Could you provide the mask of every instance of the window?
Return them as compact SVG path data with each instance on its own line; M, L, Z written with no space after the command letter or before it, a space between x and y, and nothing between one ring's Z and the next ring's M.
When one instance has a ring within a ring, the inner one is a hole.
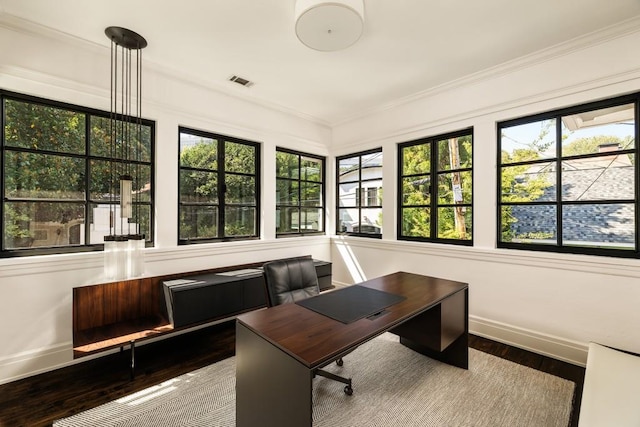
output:
M507 248L551 251L627 257L638 257L637 144L638 127L637 120L639 98L638 94L504 122L498 124L499 163L499 215L498 246Z
M398 210L398 239L450 243L472 245L472 159L473 133L471 129L400 144L398 154L399 169L398 190L399 197Z
M259 143L184 128L180 127L179 135L179 244L236 239L251 239L259 236Z
M323 157L316 156L278 148L276 152L276 236L302 235L324 232L324 194L325 182L324 167L325 161Z
M110 169L120 167L125 160L110 161L109 113L1 91L3 128L2 137L2 174L3 192L2 215L2 256L29 255L97 250L102 250L104 236L109 234L111 221L110 206L119 203L109 192ZM140 158L130 161L136 194L133 218L123 228L132 227L134 222L140 224L140 232L145 235L147 243L151 243L153 234L153 156L154 122L145 120L142 124L142 140L133 142L141 147Z
M336 159L338 164L337 171L337 233L380 238L382 233L382 148L370 151L343 156Z

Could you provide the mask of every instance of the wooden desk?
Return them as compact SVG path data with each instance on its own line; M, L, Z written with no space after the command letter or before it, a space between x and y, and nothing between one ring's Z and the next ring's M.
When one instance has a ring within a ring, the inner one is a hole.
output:
M400 343L425 355L465 369L468 369L468 284L404 272L399 272L361 283L360 285L407 297L402 301L387 308L383 315L361 319L349 324L342 323L295 304L286 304L238 316L236 326L236 423L237 427L270 426L312 426L312 389L313 371L326 365L360 345L387 331L400 335ZM358 398L357 378L354 378L354 394L351 398Z

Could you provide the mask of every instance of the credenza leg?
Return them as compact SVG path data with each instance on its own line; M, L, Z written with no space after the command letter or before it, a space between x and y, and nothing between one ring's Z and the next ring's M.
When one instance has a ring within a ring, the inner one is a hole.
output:
M130 343L131 350L130 371L130 376L131 380L133 380L135 376L135 340L131 340Z

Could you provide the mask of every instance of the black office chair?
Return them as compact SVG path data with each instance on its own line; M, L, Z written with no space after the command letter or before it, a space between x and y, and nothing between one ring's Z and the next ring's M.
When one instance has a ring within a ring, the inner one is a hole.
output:
M267 295L267 305L271 307L282 304L290 303L319 294L319 287L315 267L312 258L293 258L273 261L263 264L264 277L266 285ZM323 370L317 369L314 374L346 384L343 391L348 395L352 395L353 393L351 378L345 378ZM338 358L336 361L339 367L343 365L342 358Z

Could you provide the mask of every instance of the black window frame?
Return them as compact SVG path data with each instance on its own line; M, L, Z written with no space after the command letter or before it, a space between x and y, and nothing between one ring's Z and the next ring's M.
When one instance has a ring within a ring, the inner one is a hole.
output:
M202 244L206 243L247 240L256 240L260 238L261 231L260 226L261 222L260 215L261 203L260 199L261 181L261 144L258 142L183 126L178 127L178 157L177 161L178 171L178 233L177 237L179 245ZM226 187L225 177L227 173L224 168L224 141L251 146L255 149L254 174L230 172L229 174L251 176L255 179L255 204L243 203L227 203L225 199ZM217 161L219 166L217 170L181 166L181 151L180 140L183 133L199 137L217 140ZM217 185L218 203L181 202L182 195L180 173L187 170L216 173L217 179ZM218 211L217 229L218 237L205 237L185 238L181 237L182 208L189 206L202 206L217 207ZM224 236L226 215L225 211L228 206L250 207L255 209L254 224L255 233L251 235L235 236Z
M473 246L473 190L474 186L473 167L474 145L474 131L473 126L465 129L419 139L398 144L397 197L397 240L414 241ZM403 148L429 144L430 156L429 184L430 204L413 205L409 204L405 205L404 200L403 186L404 178L410 178L415 175L425 175L425 173L403 175L404 163ZM438 238L438 208L454 208L456 207L470 208L471 212L471 229L469 239ZM438 142L453 138L465 137L470 135L472 151L471 167L464 167L442 170L438 170ZM439 203L438 191L439 175L458 173L471 172L471 203ZM430 237L403 235L403 208L419 208L428 207L430 214Z
M336 215L335 219L336 225L336 234L381 239L383 233L368 233L348 231L341 229L340 214L340 170L339 165L341 160L359 157L358 179L346 183L357 182L359 190L363 188L363 183L377 181L383 181L383 177L367 179L362 179L362 172L364 168L362 166L362 157L371 154L379 153L384 156L382 147L349 154L336 157ZM382 209L382 204L372 206L364 204L361 196L362 192L360 190L356 192L356 206L347 208L358 210L359 224L362 225L362 212L363 208L369 208ZM382 163L380 167L382 168Z
M298 157L298 178L292 178L278 176L276 170L276 183L278 179L296 182L298 190L297 204L282 204L276 197L276 212L281 208L297 208L299 216L304 208L316 208L320 210L320 215L322 219L322 225L319 230L305 231L300 227L298 232L278 232L276 223L276 238L316 235L325 234L326 212L326 157L309 153L302 152L295 150L280 147L276 147L276 155L280 152L296 156ZM301 195L303 183L308 183L319 184L322 186L321 197L321 207L308 206L304 205ZM302 157L311 158L320 161L321 165L321 174L320 181L315 181L303 179L301 171L302 167ZM302 224L300 216L298 224Z
M621 96L572 106L504 121L497 123L497 210L496 214L497 224L496 242L498 248L572 254L591 255L621 258L640 258L640 241L639 218L640 214L639 179L640 175L638 161L640 152L640 148L638 143L640 135L640 92ZM566 156L562 156L562 117L598 110L605 108L625 105L634 104L634 128L635 148L616 151L616 155L633 154L635 159L633 180L635 184L634 199L602 199L582 201L562 200L562 161L604 157L608 155L597 153ZM551 119L556 119L555 136L556 148L554 157L530 161L507 163L506 167L532 164L545 162L554 164L556 181L555 185L556 191L555 201L531 202L518 203L514 202L506 203L502 201L502 170L505 165L502 160L502 129L509 127L528 124ZM634 241L635 249L626 249L606 248L594 246L565 245L563 241L563 207L584 204L604 205L621 203L632 204L634 208ZM556 244L547 243L543 244L502 241L502 207L517 205L554 205L556 213Z
M3 238L0 244L0 258L48 255L102 251L105 243L87 243L90 239L90 228L92 215L91 208L92 204L118 204L118 201L95 200L91 198L91 162L96 160L101 161L106 161L110 160L108 156L92 155L90 150L91 142L91 117L110 119L112 115L110 112L43 98L0 89L0 126L2 130L0 137L0 171L1 188L3 201L0 205L0 227ZM6 229L5 218L5 203L14 201L43 203L43 199L33 198L14 198L6 197L5 176L5 157L7 152L15 152L30 153L38 155L53 155L81 159L85 162L84 193L84 201L68 199L52 200L53 203L73 202L79 204L84 203L84 244L74 244L67 246L59 246L18 248L6 249L4 238ZM8 147L5 143L5 100L20 102L71 111L85 116L84 153L61 153L49 150L42 150L20 147ZM149 127L150 137L150 146L149 161L143 161L135 159L126 160L133 165L149 166L150 170L150 178L149 201L138 201L138 206L148 206L149 214L148 235L145 233L145 247L154 247L154 225L155 187L154 183L155 171L155 121L147 119L139 119L140 124ZM126 116L122 117L133 122L138 122L137 118ZM115 160L119 163L126 163L122 160Z

